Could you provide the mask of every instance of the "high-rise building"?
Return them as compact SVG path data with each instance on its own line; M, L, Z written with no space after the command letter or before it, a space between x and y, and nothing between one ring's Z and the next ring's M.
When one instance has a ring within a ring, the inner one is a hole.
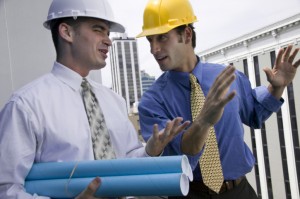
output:
M300 179L300 133L299 129L300 125L300 77L299 70L293 81L285 90L282 97L285 101L280 110L272 115L263 125L261 129L253 129L245 126L245 141L252 150L256 160L255 168L246 176L258 193L259 198L266 199L299 199ZM273 67L279 48L284 48L291 44L298 48L300 44L300 14L296 15L252 32L243 36L198 53L202 61L224 64L226 65L231 64L248 76L253 87L263 85L267 86L269 84L263 70L265 66ZM296 60L300 58L299 54L295 59Z
M137 42L135 38L130 38L125 34L120 34L120 37L116 37L112 38L112 45L110 51L110 57L112 80L112 90L123 96L126 101L127 105L128 112L129 114L134 103L139 101L141 97L141 85L139 65L137 45Z
M143 93L153 84L155 80L155 76L151 76L143 70L141 70L141 74L142 88L142 93Z

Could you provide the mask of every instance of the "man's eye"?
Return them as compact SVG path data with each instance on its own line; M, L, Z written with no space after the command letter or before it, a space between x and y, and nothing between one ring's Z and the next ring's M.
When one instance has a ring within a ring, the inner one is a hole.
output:
M167 36L165 35L161 35L159 38L159 40L166 40L167 38Z

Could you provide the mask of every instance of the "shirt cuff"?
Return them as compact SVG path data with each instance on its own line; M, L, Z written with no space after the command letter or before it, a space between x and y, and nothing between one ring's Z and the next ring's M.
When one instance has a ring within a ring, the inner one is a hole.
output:
M280 108L284 102L284 100L285 99L281 98L279 100L272 95L268 90L267 87L263 86L260 86L254 89L254 95L257 101L261 104L268 110L273 112L277 112Z

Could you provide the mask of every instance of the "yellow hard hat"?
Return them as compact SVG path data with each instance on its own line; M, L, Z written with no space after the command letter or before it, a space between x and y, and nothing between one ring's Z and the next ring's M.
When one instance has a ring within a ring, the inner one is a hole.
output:
M165 33L177 27L185 24L189 24L197 21L197 17L195 16L191 5L188 0L149 0L144 11L143 23L143 31L136 37L151 36L149 35L161 34Z

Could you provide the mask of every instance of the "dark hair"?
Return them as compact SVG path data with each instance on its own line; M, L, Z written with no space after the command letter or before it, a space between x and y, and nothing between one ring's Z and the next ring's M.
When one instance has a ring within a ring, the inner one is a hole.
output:
M182 25L175 28L176 32L179 34L180 34L184 31L186 27L190 27L192 30L192 47L195 48L196 46L196 33L195 33L193 24L190 24L186 25Z
M79 23L83 20L80 18L75 19L72 17L68 17L64 18L61 18L55 19L50 22L50 26L52 37L52 38L56 52L58 52L58 48L59 34L59 29L58 31L59 26L61 23L65 23L71 26L75 29L79 26Z

